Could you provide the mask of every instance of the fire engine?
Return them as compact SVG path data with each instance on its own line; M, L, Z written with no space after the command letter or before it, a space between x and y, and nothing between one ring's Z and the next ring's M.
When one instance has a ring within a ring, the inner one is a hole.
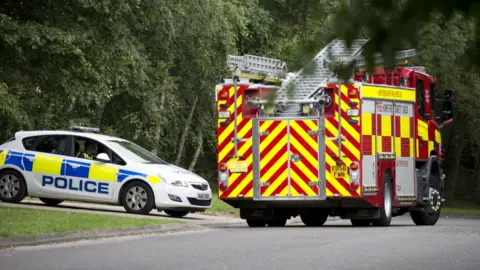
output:
M408 61L417 54L415 49L396 52L396 64L394 68L384 67L380 56L373 73L367 73L361 50L368 39L355 40L349 47L343 39L332 41L315 56L309 64L286 81L287 65L280 60L251 55L236 56L228 54L227 65L232 73L231 77L224 77L216 87L217 131L218 198L241 211L240 215L250 227L285 226L288 219L299 216L306 226L322 226L331 215L350 220L353 226L390 226L392 218L409 213L415 225L434 225L439 220L441 205L445 202L441 129L453 122L453 89L445 88L443 98L437 98L436 79L421 66L408 66ZM339 62L356 64L356 68L349 80L344 82L330 67Z

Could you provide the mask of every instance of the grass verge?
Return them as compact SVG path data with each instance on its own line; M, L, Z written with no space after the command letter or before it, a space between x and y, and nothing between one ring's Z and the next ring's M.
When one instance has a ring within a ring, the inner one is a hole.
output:
M0 237L9 237L28 236L55 233L77 231L83 231L97 229L123 229L135 227L140 227L150 225L158 225L170 223L180 223L176 221L154 219L132 218L107 215L82 213L62 211L30 209L26 208L8 207L0 206Z
M471 203L458 202L454 202L448 204L443 207L441 211L442 215L456 215L471 216L475 216L480 217L480 205L471 204Z

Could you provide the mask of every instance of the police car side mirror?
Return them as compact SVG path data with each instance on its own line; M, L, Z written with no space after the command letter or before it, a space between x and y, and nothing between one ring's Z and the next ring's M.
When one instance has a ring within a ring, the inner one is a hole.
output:
M107 154L105 153L101 153L96 156L96 160L98 160L104 162L110 162L110 160Z

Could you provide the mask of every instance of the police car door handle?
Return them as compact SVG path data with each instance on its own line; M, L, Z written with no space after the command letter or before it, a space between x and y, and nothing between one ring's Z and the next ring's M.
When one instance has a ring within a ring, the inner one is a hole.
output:
M80 166L81 165L69 163L69 167L70 166L73 168L79 168Z
M28 160L32 162L36 159L33 157L27 157Z

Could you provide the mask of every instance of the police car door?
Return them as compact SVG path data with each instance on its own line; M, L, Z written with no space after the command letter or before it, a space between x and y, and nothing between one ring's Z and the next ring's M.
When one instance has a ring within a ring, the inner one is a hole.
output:
M30 194L35 194L36 196L47 195L55 195L55 197L62 197L64 191L67 187L68 183L66 179L61 179L62 174L63 160L68 155L69 143L68 137L70 136L58 134L53 135L42 135L29 137L24 139L23 143L27 151L23 157L22 161L26 172L26 179Z
M99 154L109 150L108 148L99 142L90 138L79 136L73 136L73 155L65 160L66 166L65 171L65 175L72 184L68 191L77 198L82 199L87 199L95 201L112 201L114 185L116 183L118 168L116 168L107 162L84 158L80 154L77 158L77 154L85 152L85 145L86 141L96 143L98 146L98 150L97 154Z

